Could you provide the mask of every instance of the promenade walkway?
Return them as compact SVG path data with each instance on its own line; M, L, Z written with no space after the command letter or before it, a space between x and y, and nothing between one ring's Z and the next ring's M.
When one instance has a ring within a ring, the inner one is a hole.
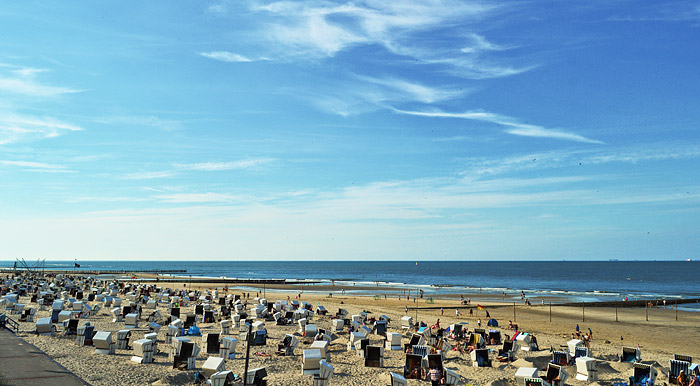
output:
M13 385L11 386L39 385L84 386L89 384L85 382L63 367L34 346L27 343L5 329L0 329L0 371L3 376L0 380L0 384Z

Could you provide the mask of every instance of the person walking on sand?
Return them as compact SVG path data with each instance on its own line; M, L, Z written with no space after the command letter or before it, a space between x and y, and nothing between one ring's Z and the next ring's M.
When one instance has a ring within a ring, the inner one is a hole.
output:
M459 309L457 309L455 310L456 314L456 318L459 319L460 313Z
M406 305L405 310L406 315L408 311L408 307Z
M480 329L481 326L481 321L480 317L477 321L477 324Z
M440 309L441 315L442 317L444 314L444 308L442 308Z

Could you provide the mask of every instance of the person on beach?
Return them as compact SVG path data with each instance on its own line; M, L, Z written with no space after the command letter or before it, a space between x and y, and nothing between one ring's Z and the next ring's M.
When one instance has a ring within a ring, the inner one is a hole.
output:
M442 317L444 314L444 308L442 308L440 309L441 315Z
M406 315L408 311L408 307L406 305L405 310Z
M676 380L678 385L681 386L689 386L688 378L685 373L684 370L681 370Z
M430 368L429 374L432 386L439 386L440 378L440 371L435 367L431 369Z
M455 310L456 314L456 318L459 319L460 313L459 309L457 309Z
M480 317L477 321L477 324L480 329L481 326L481 321Z
M470 316L473 316L473 309L470 308L469 313Z

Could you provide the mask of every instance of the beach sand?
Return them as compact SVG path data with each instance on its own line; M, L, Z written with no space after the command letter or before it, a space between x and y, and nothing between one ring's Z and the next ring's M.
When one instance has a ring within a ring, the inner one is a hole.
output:
M470 385L497 386L515 385L514 372L521 366L544 368L551 357L550 349L564 349L577 323L583 332L593 330L591 349L598 362L599 385L626 382L631 374L631 364L616 362L616 355L620 354L623 346L641 346L643 362L654 365L659 372L658 384L667 383L668 361L676 353L699 357L700 328L700 313L676 311L670 308L634 309L626 308L617 310L617 322L614 308L553 307L551 314L549 305L531 305L480 301L478 294L469 294L474 315L469 317L468 309L460 308L460 318L455 317L455 308L462 307L458 299L434 299L432 304L423 299L399 299L393 291L387 294L376 292L377 297L343 295L340 287L323 288L334 295L302 293L301 299L315 306L322 305L333 315L339 308L347 309L350 315L365 311L373 318L383 314L390 317L389 332L400 332L400 317L407 314L431 326L439 318L443 328L454 322L467 322L470 330L476 327L479 318L486 327L486 311L499 322L503 332L512 335L513 331L507 329L509 319L519 325L521 331L532 333L537 337L541 352L517 352L518 361L508 364L495 363L493 368L474 368L468 355L454 350L448 353L445 367L456 371ZM132 350L119 350L112 356L94 354L94 347L77 347L74 336L36 336L34 323L21 323L19 337L45 352L59 363L92 385L167 385L188 384L193 378L194 371L179 371L172 368L164 341L166 328L161 329L159 336L159 353L152 364L138 364L131 362ZM405 357L402 351L385 351L384 368L366 367L355 351L346 351L347 333L343 333L331 343L331 363L335 369L330 385L389 385L388 371L402 373ZM311 376L301 375L302 350L309 345L300 344L293 357L281 357L273 354L284 335L298 332L298 325L277 326L267 321L267 346L251 346L251 353L262 353L267 355L251 355L250 368L266 366L268 385L312 385ZM80 325L87 321L96 326L96 330L116 331L124 328L124 323L113 323L108 310L102 309L96 317L81 320ZM293 299L301 288L271 288L266 285L265 296L268 301ZM245 349L240 343L236 350L236 359L226 360L226 369L238 374L243 374ZM163 288L216 289L223 295L221 284L189 284L185 281L181 283L161 283ZM202 337L189 337L203 349L195 363L199 371L207 356ZM133 330L131 341L142 338L146 330L145 309L138 329ZM567 366L566 370L570 376L566 384L583 385L589 382L575 380L576 366ZM314 316L312 321L322 328L331 329L331 317ZM197 324L203 333L220 331L219 323ZM229 287L228 294L250 293L251 301L256 294ZM381 344L383 337L372 334L370 344ZM408 385L428 385L427 381L409 380ZM50 316L50 311L37 311L37 317ZM182 315L194 312L194 306L182 310ZM158 305L163 315L168 314L165 305ZM485 311L474 308L477 303L486 307ZM36 308L24 297L19 301ZM231 328L231 336L238 338L238 332ZM407 343L409 338L405 334L402 343ZM274 292L283 289L295 292ZM489 346L497 351L501 346Z

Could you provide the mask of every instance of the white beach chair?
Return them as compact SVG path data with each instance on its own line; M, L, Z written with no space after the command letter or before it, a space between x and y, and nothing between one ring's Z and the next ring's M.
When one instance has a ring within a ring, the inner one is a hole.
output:
M575 361L577 369L576 379L578 380L592 382L597 381L596 359L590 357L577 357Z
M313 386L327 386L329 383L329 381L332 376L334 372L334 369L332 365L328 364L324 359L319 362L319 374L313 376Z
M216 357L209 357L202 366L202 371L206 378L210 378L215 373L225 370L225 365L224 358Z
M302 368L302 375L316 375L320 374L320 363L319 363L322 359L322 355L320 349L307 349L303 351Z
M385 344L385 348L388 350L402 350L402 346L401 344L402 338L401 334L393 332L388 332L386 337Z
M133 350L135 354L131 357L131 361L138 363L152 363L153 361L154 349L152 340L143 338L135 341Z
M326 359L324 360L330 361L331 357L330 352L330 345L328 341L324 340L314 340L310 346L310 349L319 349L321 352L321 356Z
M526 379L538 378L538 369L529 367L521 367L517 369L515 374L516 382L518 386L526 386Z
M93 344L95 347L95 354L114 355L116 346L112 339L112 332L106 331L98 331L93 337Z

